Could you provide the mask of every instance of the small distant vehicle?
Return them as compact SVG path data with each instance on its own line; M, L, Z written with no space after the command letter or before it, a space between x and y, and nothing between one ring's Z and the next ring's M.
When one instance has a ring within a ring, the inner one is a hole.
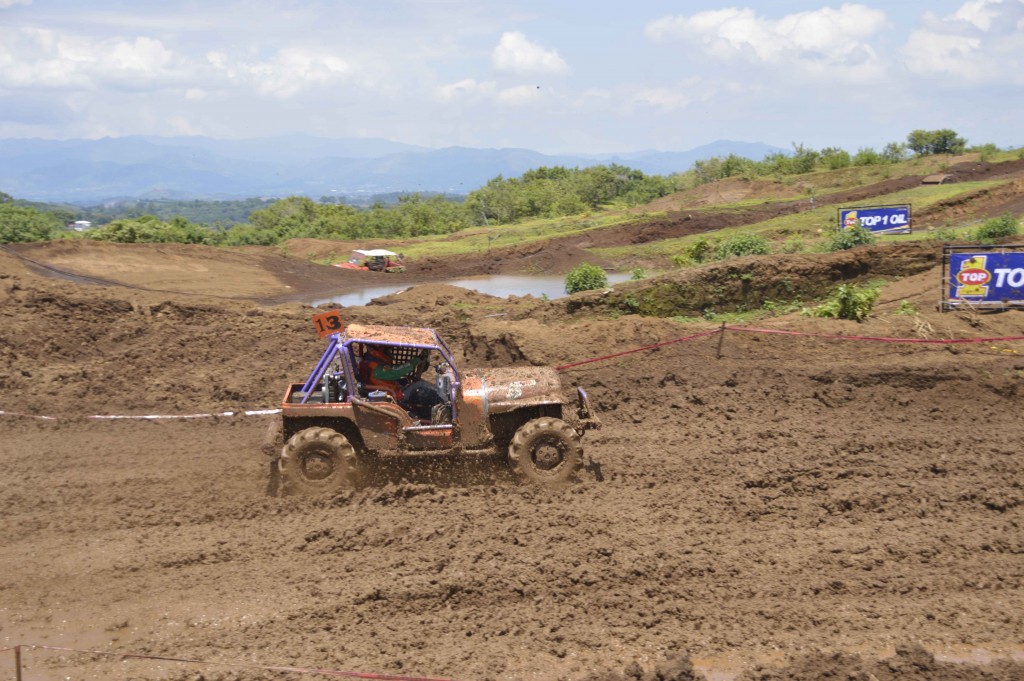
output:
M393 273L400 273L406 271L401 255L385 249L370 249L366 250L358 249L353 251L348 262L336 264L339 268L356 270Z
M272 479L278 477L285 493L320 493L357 485L366 469L384 465L389 457L445 454L465 457L500 456L522 480L545 484L566 483L583 464L582 433L601 425L584 390L578 387L575 401L564 399L559 377L553 368L528 366L511 368L460 369L447 345L433 329L351 324L343 328L339 315L324 314L314 319L321 336L329 340L328 347L305 382L289 384L282 401L280 422L274 423L264 450L272 457ZM416 378L428 367L442 403L435 405L428 420L409 413L393 395L363 385L358 367L373 345L385 349L400 362L416 357L422 358Z

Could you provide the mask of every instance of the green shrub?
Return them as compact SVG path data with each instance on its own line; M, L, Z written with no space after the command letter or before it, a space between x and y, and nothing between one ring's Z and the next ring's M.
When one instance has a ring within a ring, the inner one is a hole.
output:
M896 314L901 315L911 316L917 314L917 309L914 304L907 300L902 300L896 311Z
M700 237L686 248L685 254L693 263L702 263L708 260L712 252L712 247L710 241L705 237Z
M677 254L670 257L670 261L677 267L681 268L696 264L689 256L682 254Z
M979 153L980 157L980 161L984 162L989 160L991 156L999 152L998 146L993 143L987 143L980 145L975 145L966 149L967 152Z
M861 321L869 315L880 293L878 287L864 286L853 284L842 284L833 290L826 302L814 308L804 310L804 314L808 316L845 319L857 321Z
M86 239L119 243L175 243L212 244L218 239L218 235L207 229L179 217L174 218L167 223L152 215L145 215L141 217L117 220L86 233Z
M806 252L807 247L803 240L799 238L793 238L784 242L781 248L782 253L790 254Z
M859 149L852 159L852 164L855 166L880 165L886 162L884 155L869 147L864 147Z
M641 280L646 278L646 271L642 268L634 268L631 273L631 280Z
M947 242L956 240L958 236L957 232L952 227L943 227L934 231L934 238L941 241Z
M770 242L762 236L750 233L740 233L728 237L718 242L714 248L714 258L719 261L732 257L737 257L751 255L762 255L770 253Z
M851 249L856 246L873 244L877 239L867 228L859 227L848 228L842 229L832 235L828 244L828 250L832 252Z
M49 240L56 234L61 225L60 221L53 215L41 212L31 207L17 206L10 202L0 202L0 243L27 242Z
M975 238L980 241L988 241L1017 234L1019 231L1019 221L1008 212L1001 217L988 220L978 227L975 233Z
M606 288L608 283L606 274L602 268L587 263L583 263L570 271L567 276L565 282L565 289L566 293L571 294L582 291Z

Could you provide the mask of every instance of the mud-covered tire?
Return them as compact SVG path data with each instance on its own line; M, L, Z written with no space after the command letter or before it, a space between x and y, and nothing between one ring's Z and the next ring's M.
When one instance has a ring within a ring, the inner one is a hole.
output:
M553 484L565 482L572 478L582 462L582 447L578 433L568 424L560 419L544 417L529 421L517 430L509 446L509 460L513 471L525 480L545 484Z
M308 428L293 435L283 448L279 464L285 493L312 494L328 492L357 485L359 480L359 466L355 450L346 437L330 428Z

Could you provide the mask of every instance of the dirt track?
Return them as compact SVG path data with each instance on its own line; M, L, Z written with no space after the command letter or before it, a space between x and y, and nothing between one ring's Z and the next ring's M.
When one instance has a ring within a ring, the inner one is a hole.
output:
M133 267L138 251L105 246L76 254L41 246L25 250L51 262L70 257L139 287L191 290L192 296L86 285L40 277L16 258L0 253L0 409L63 417L55 422L0 415L0 508L6 523L0 558L0 647L30 643L203 659L471 679L613 678L684 659L712 678L822 678L983 678L981 667L945 666L912 644L949 659L1019 660L989 668L985 678L1009 681L1024 676L1024 465L1021 461L1024 343L941 346L860 343L735 333L671 346L565 372L564 382L588 386L606 426L584 439L601 472L558 491L518 486L501 467L443 462L388 470L368 488L320 499L268 497L266 460L259 450L268 416L151 422L86 420L85 415L230 411L274 407L287 381L304 377L321 348L309 325L310 309L295 303L274 307L195 294L231 288L233 295L291 286L296 295L318 294L328 270L270 258L261 269L247 253L166 248L167 268L151 279ZM439 327L464 365L561 364L713 329L627 315L613 319L599 306L567 314L564 301L504 300L431 284L345 312L349 320ZM920 272L886 285L876 313L865 325L784 316L762 325L814 332L936 338L1022 335L1022 313L977 315L934 312L938 273L926 261ZM284 675L36 650L27 653L27 679L270 679ZM918 315L895 314L902 300L916 305ZM0 675L11 669L9 652L0 654ZM687 678L683 663L670 675L661 678Z

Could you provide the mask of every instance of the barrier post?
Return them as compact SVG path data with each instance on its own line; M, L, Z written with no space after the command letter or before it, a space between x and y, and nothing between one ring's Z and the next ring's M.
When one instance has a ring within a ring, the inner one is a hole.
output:
M721 359L726 328L726 323L722 322L719 332L719 340L717 348L716 359Z
M23 681L22 676L21 651L21 645L17 645L14 650L15 664L15 677L16 681Z

